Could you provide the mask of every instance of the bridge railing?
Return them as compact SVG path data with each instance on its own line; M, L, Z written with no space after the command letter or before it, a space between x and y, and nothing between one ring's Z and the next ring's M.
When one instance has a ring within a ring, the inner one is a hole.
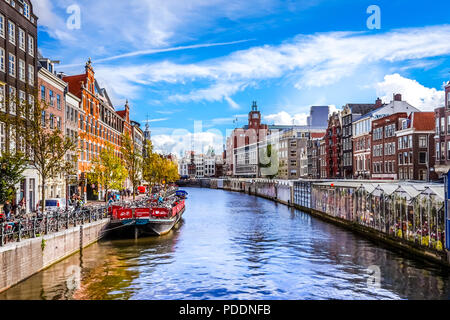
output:
M65 211L61 210L38 215L31 217L17 218L7 221L0 222L0 246L3 246L9 243L19 242L25 239L30 239L62 231L80 225L84 225L93 222L108 218L107 207L105 206L97 206L93 207L85 207L78 210L71 210Z

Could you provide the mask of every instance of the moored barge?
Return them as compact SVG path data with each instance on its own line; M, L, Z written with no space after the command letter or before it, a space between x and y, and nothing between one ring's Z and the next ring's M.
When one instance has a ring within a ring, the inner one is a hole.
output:
M146 199L140 200L132 204L126 204L112 205L109 210L111 215L110 232L113 236L127 237L132 236L136 237L143 236L149 236L153 235L160 236L167 234L180 221L185 210L185 202L187 193L183 191L182 195L173 193L165 197L163 201L154 197L147 197Z

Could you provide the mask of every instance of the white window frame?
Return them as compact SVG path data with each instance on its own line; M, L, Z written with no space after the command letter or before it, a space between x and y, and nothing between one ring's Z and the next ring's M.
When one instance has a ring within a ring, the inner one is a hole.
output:
M23 29L19 27L19 47L22 51L26 52L26 33Z
M8 62L8 74L13 77L15 78L16 76L16 56L11 53L9 53ZM13 58L13 61L11 61L11 58Z
M34 86L34 66L30 64L28 66L28 83L30 86Z
M26 64L24 60L20 59L19 60L19 80L25 83L26 81L26 73L25 68Z
M16 113L16 102L17 92L15 87L11 86L9 86L9 100L10 98L9 105L9 113L15 115Z
M0 36L3 38L5 38L5 16L1 14L0 15Z
M9 42L13 44L14 45L16 45L16 41L15 37L16 33L15 30L16 26L13 21L8 20L8 34Z
M34 38L32 35L28 35L28 53L30 56L34 56L35 39Z
M0 48L0 71L5 72L6 70L6 61L5 52L4 48Z
M5 91L5 85L0 85L0 111L5 112L6 112L6 101L5 96L6 98Z

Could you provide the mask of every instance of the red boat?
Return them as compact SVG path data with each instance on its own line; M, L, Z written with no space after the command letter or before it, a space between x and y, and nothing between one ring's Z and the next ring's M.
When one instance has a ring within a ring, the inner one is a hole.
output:
M159 204L157 199L149 199L145 200L146 206L132 206L114 205L109 208L109 212L111 216L111 226L120 233L130 233L130 231L134 232L134 236L136 237L140 235L163 235L168 233L180 220L185 210L185 200L176 195L172 195L161 205Z

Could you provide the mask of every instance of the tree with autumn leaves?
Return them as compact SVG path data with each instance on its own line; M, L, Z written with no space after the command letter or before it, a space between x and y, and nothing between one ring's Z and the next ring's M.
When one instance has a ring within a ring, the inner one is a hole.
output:
M102 149L98 157L93 159L91 169L87 176L89 183L95 184L101 186L105 189L105 201L107 201L107 197L108 191L115 189L117 190L121 189L127 177L128 172L124 165L123 160L116 155L114 148L111 143L107 143L105 148Z
M158 184L169 183L177 181L181 177L179 177L177 165L169 159L163 156L153 152L153 147L150 141L147 141L145 147L145 155L143 169L143 177L148 183L153 184Z
M124 163L126 168L128 172L128 177L132 185L133 201L135 198L135 191L141 182L142 178L142 173L143 159L142 150L138 150L130 134L127 131L122 137L121 142L122 141L121 151L123 158Z

